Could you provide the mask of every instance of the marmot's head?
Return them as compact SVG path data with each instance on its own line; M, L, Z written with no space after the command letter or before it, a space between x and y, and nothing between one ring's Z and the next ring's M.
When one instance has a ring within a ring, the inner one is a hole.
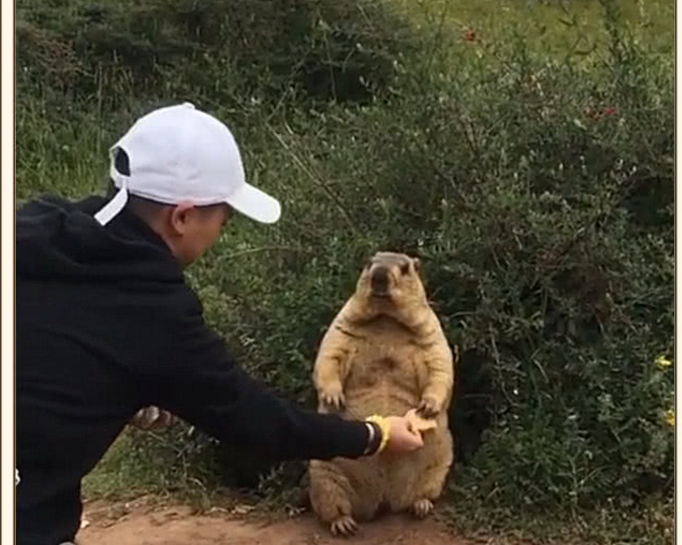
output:
M370 315L384 314L392 316L400 320L415 318L414 314L427 304L426 293L419 274L420 262L418 258L412 258L404 254L388 252L378 252L366 264L361 273L357 283L355 296Z

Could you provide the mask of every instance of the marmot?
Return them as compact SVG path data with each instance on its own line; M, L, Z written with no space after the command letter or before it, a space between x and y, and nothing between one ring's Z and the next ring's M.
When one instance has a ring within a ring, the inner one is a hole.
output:
M382 416L403 415L416 407L421 415L436 419L436 428L423 432L424 447L410 454L398 456L379 455L355 460L339 458L329 461L312 460L309 464L310 489L309 494L312 507L321 521L329 525L333 535L354 533L357 528L356 521L369 521L382 509L394 512L409 511L422 518L429 514L441 493L453 459L453 440L448 425L448 410L453 390L455 354L450 348L438 319L428 302L420 274L420 260L400 253L378 252L365 266L357 282L355 291L332 322L322 340L314 366L313 381L317 392L319 412L336 412L343 417L361 419L377 414Z

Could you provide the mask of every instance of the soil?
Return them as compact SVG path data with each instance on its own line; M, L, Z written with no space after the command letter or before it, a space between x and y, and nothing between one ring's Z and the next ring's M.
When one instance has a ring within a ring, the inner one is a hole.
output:
M372 523L362 525L358 533L350 539L336 538L309 513L285 517L250 516L251 506L238 505L230 510L215 508L204 514L196 514L190 507L182 505L165 505L143 499L133 503L110 503L96 502L85 507L82 528L78 536L78 545L273 545L336 545L347 541L355 545L386 545L394 543L402 545L414 545L428 543L432 545L472 545L476 542L459 538L452 534L446 526L435 519L419 521L407 516L394 516L384 517Z

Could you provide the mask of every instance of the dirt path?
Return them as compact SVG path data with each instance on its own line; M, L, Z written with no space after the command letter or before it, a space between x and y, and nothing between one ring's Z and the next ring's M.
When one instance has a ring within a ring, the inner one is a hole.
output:
M346 542L342 539L335 539L308 513L288 519L268 521L239 517L225 510L217 510L207 515L193 515L189 507L176 505L160 507L148 504L107 504L97 503L86 507L84 518L87 522L78 537L80 545L308 545L334 545ZM362 526L360 533L348 542L354 545L387 545L393 543L404 545L473 545L473 542L460 539L450 534L445 526L433 520L418 521L402 516L395 516Z

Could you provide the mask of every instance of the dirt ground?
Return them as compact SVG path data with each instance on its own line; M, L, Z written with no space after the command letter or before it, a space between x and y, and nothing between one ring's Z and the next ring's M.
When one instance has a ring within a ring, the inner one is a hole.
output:
M334 545L348 541L354 545L381 545L394 543L402 545L420 545L426 543L433 545L473 545L473 541L464 540L453 536L445 526L435 520L417 521L408 516L389 516L369 524L362 525L359 533L350 540L332 537L325 527L321 526L310 512L292 517L267 520L248 516L249 506L238 506L231 511L224 509L215 509L205 515L195 515L189 507L180 505L159 506L149 502L139 501L133 504L109 504L98 502L85 507L83 526L78 537L78 545L275 545Z

